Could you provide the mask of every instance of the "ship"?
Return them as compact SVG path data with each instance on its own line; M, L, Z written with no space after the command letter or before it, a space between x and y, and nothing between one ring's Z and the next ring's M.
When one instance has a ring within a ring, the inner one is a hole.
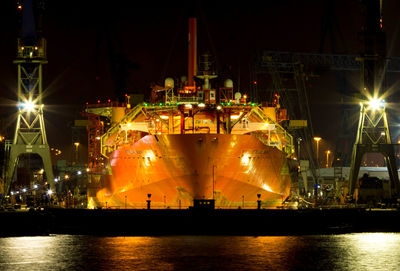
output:
M209 205L216 208L273 208L280 205L289 195L297 176L298 166L294 158L293 137L281 126L282 122L288 120L287 111L279 106L279 96L275 95L274 100L269 103L254 103L246 95L234 90L232 79L225 80L223 87L212 88L212 80L218 77L211 69L210 54L201 55L199 64L201 68L197 69L197 33L196 18L189 18L188 77L176 82L171 78L166 78L163 86L152 86L151 101L137 104L131 108L129 103L122 106L87 106L86 113L92 116L104 115L110 119L110 127L99 135L99 129L89 136L89 167L91 172L88 185L88 208L188 208L198 205Z

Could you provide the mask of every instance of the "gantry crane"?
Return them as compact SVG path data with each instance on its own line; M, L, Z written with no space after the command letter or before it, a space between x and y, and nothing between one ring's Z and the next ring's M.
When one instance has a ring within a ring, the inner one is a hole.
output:
M395 191L390 191L390 196L395 198L400 196L400 187L398 174L396 166L396 160L394 146L392 143L385 107L386 77L387 60L386 62L386 38L383 26L383 0L362 0L365 6L366 18L366 24L362 33L363 39L363 51L359 60L361 64L361 83L360 87L362 95L369 101L360 103L360 115L356 139L353 149L350 170L348 190L347 196L349 201L358 198L354 193L358 177L361 161L364 154L369 153L380 153L384 156L391 183L394 184Z
M45 175L50 186L48 193L50 194L55 190L54 177L51 162L49 145L47 140L43 113L42 92L42 66L47 63L46 54L46 40L41 36L40 25L36 28L36 22L40 22L41 12L44 10L43 1L25 0L17 1L17 10L19 15L22 19L22 30L17 43L17 59L13 62L17 65L18 77L18 110L17 121L13 141L6 144L6 150L8 158L5 179L5 189L4 194L7 195L10 191L11 183L19 161L19 157L23 154L38 154L41 158L43 162Z

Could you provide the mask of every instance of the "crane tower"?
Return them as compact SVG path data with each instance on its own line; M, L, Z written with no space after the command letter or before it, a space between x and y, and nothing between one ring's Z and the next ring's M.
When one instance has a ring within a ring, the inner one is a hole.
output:
M18 78L17 94L18 96L18 112L15 133L12 141L6 144L6 150L8 158L5 179L5 196L10 192L11 183L21 154L36 154L40 156L42 160L47 181L50 185L49 193L55 190L54 177L52 169L49 144L47 140L43 113L42 92L42 66L47 63L46 54L46 40L40 35L40 31L36 31L35 22L34 10L38 11L43 8L43 3L40 1L34 4L33 0L17 1L17 10L22 18L22 29L20 37L17 42L17 56L14 62L17 66Z
M390 179L396 191L390 191L391 197L399 197L400 193L400 186L396 164L396 159L394 145L391 140L388 121L387 119L384 100L386 88L386 38L383 29L383 0L363 0L366 9L366 23L362 34L364 42L363 52L359 60L361 63L361 91L369 101L360 103L360 117L357 131L357 135L353 149L351 163L348 190L348 200L353 200L361 162L363 155L367 153L381 153L384 157Z

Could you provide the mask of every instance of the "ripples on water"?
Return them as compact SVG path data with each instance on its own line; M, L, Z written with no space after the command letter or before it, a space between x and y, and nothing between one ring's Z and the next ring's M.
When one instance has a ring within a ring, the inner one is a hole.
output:
M210 236L135 237L104 237L61 235L55 235L43 237L26 237L0 238L0 270L358 270L400 270L400 233L363 233L359 234L308 236L254 237Z

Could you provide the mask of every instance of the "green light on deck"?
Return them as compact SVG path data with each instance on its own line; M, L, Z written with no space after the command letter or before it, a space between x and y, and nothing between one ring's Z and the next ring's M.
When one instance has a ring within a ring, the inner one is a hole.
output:
M176 104L177 105L179 105L178 101Z
M254 107L255 105L255 103L253 103L250 105Z
M160 102L159 105L162 106L164 104Z
M224 105L223 101L221 104L222 105Z
M153 102L152 106L156 105L154 104Z
M231 104L232 103L228 102L227 105L230 106Z
M144 103L144 106L148 106L148 104L146 103Z

